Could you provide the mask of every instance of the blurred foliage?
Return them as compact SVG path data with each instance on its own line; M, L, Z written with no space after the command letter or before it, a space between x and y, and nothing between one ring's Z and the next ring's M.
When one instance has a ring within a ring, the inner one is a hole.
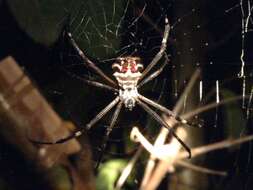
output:
M32 0L8 0L7 2L13 15L21 28L35 41L47 46L51 45L55 42L58 37L61 30L60 22L66 13L64 10L65 7L68 6L70 1L66 0L57 0L53 1L47 0L42 1Z
M90 55L97 57L106 57L119 49L120 41L120 37L116 35L116 30L120 30L117 28L123 13L123 0L109 0L105 1L95 0L89 0L85 1L81 0L53 0L55 1L47 0L42 1L32 0L8 0L7 2L13 15L21 28L35 41L44 45L49 46L53 45L59 37L59 35L64 25L69 24L74 37L77 41L78 45ZM68 16L70 16L70 20L67 20Z
M10 188L8 188L8 187L4 180L0 178L0 190L10 190ZM1 4L1 0L0 2Z
M114 159L116 160L111 160L100 165L99 172L96 181L96 189L99 190L113 190L116 182L120 175L122 170L123 170L127 163L127 161L122 159Z
M72 188L72 183L68 173L65 168L64 168L61 166L56 166L52 168L51 168L48 173L48 177L50 181L50 184L52 184L52 189L57 190L71 190Z
M244 116L242 108L241 101L235 101L224 105L224 109L223 113L224 117L223 116L224 130L225 136L228 137L239 138L241 133L246 126L246 120ZM223 98L225 100L229 98L235 97L238 95L236 94L230 90L226 89L224 89L221 91L221 95Z

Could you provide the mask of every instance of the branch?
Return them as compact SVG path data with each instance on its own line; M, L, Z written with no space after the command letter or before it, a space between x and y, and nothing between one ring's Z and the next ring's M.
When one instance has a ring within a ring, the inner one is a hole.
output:
M13 145L28 161L35 165L34 170L39 171L39 175L43 176L42 178L45 184L51 187L48 189L55 189L54 179L48 169L57 164L62 165L67 168L72 179L73 190L86 189L94 190L94 184L90 183L93 177L92 170L85 170L80 171L68 160L68 156L80 152L81 147L78 141L74 139L65 143L54 146L40 146L32 144L27 137L27 131L31 131L31 134L39 138L45 138L51 140L68 135L75 126L70 122L62 120L39 92L13 58L9 57L0 62L0 134L8 143ZM89 181L82 177L84 172L86 172L86 176L90 175ZM85 149L86 156L86 160L90 159L87 149ZM87 161L86 164L88 165L91 163ZM82 188L77 186L81 186L82 183Z
M203 154L213 151L226 148L248 142L253 140L253 135L249 135L249 136L242 137L238 139L229 139L219 142L208 145L203 146L195 148L192 149L192 157L195 157L200 155ZM178 156L179 159L184 159L188 157L188 155L186 151L182 151L184 152L180 152L180 154Z

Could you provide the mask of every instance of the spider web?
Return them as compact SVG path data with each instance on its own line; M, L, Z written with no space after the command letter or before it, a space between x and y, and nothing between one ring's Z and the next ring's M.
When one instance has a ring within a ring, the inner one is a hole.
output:
M80 2L72 1L71 6L66 7L66 15L70 15L70 30L81 49L108 75L112 76L111 64L117 57L131 55L141 57L143 63L146 67L159 50L163 33L165 16L168 16L171 27L167 51L170 61L163 73L156 79L142 88L141 93L172 109L181 94L194 70L198 68L202 68L202 74L195 86L194 90L185 97L182 113L188 112L199 106L203 106L209 102L219 102L229 97L242 96L241 100L231 105L218 107L199 116L205 121L204 127L200 129L188 128L189 134L198 136L192 136L190 141L191 145L197 145L214 142L231 136L238 137L251 132L250 125L252 118L252 57L251 53L252 47L252 18L251 14L253 5L252 0L208 1L135 1L128 0L124 1L111 0L106 2L100 1L92 1ZM77 77L81 77L100 81L100 78L90 71L82 64L78 55L65 45L61 53L61 63L60 68L64 68L60 81L54 94L58 97L57 93L64 97L57 104L59 110L64 109L64 114L83 126L99 112L115 96L106 91L84 85ZM235 150L215 152L198 161L199 164L214 168L228 170L232 173L237 170L234 174L230 174L228 178L209 177L208 182L200 184L188 181L184 178L179 180L177 187L205 189L206 185L211 185L218 189L227 189L235 186L239 189L250 189L250 184L252 168L251 145L249 144ZM109 160L113 158L130 158L136 146L128 140L132 125L140 125L143 131L149 138L154 140L159 130L159 126L154 122L141 110L137 108L133 114L122 110L117 125L110 136L108 148L105 153L104 160ZM91 142L95 153L112 115L108 114L105 118L90 130ZM146 163L144 158L136 167L141 167ZM154 70L166 60L162 59ZM135 182L142 178L136 174ZM50 92L55 87L48 87ZM67 19L63 18L59 25ZM162 184L161 188L167 185Z

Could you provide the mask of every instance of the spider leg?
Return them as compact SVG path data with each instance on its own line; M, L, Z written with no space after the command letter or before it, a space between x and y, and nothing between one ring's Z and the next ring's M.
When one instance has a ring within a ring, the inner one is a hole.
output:
M161 47L159 51L156 55L151 62L142 73L142 75L140 79L140 82L147 74L158 62L162 57L166 49L167 45L168 38L170 30L170 25L167 17L165 20L165 28L163 37Z
M73 73L68 72L70 71L65 70L65 72L69 75L74 78L76 78L81 81L87 83L89 85L95 86L96 87L105 89L110 90L116 92L118 92L118 89L115 88L110 86L103 83L102 83L95 81L89 80L79 76Z
M92 81L87 79L82 79L84 82L88 84L96 87L105 89L110 90L116 92L118 92L118 89L116 89L110 86L96 81Z
M158 70L154 72L146 78L140 82L137 86L137 88L139 88L145 84L151 81L155 78L160 75L160 73L163 71L164 67L169 63L167 61L164 63L163 64Z
M89 67L94 70L97 74L103 78L106 82L114 87L115 87L118 85L109 77L98 67L90 60L78 46L73 37L72 38L72 34L69 32L67 32L67 36L69 37L70 42L73 46L75 50L76 50L83 60L85 65Z
M102 159L103 154L107 144L109 136L112 130L115 125L117 119L119 115L120 111L122 107L122 102L120 101L117 106L115 111L112 117L110 125L106 130L106 133L104 138L103 139L101 147L99 148L101 151L101 153L100 154L95 168L99 168L98 167Z
M86 125L87 127L87 129L89 129L97 122L108 112L118 103L120 99L119 100L119 96L117 96L113 101L102 110L99 114Z
M191 150L180 138L174 131L174 129L165 122L160 116L147 105L145 103L138 99L136 99L138 104L151 116L160 124L169 130L170 132L178 141L189 154L189 157L187 158L191 158Z
M172 111L161 105L143 96L139 94L138 97L139 98L144 102L148 104L149 105L150 105L163 112L173 117L182 124L191 126L202 127L202 124L198 123L196 123L190 122L176 114Z
M100 113L95 116L86 126L86 128L81 128L83 129L79 130L67 137L65 137L54 142L40 141L32 139L29 136L28 139L29 141L36 144L43 144L47 145L60 144L72 139L80 136L87 130L88 130L97 122L107 113L119 102L119 98L118 95L115 99L102 110L101 109Z

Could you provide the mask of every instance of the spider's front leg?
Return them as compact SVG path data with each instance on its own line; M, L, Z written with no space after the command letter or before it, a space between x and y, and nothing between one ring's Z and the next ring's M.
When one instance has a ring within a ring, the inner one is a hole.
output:
M142 76L141 76L139 81L141 81L149 72L153 67L157 64L164 54L166 50L167 44L168 39L170 30L170 26L167 16L165 19L165 28L163 37L161 46L159 51L156 55L151 62L142 73Z
M70 43L73 45L74 49L78 52L79 56L83 59L83 63L88 67L92 69L93 69L94 73L95 72L101 77L109 84L113 87L117 87L117 85L114 80L113 80L109 77L98 67L90 60L78 46L74 39L75 38L73 38L71 33L67 31L66 33L68 38L69 38Z
M104 89L106 89L114 92L118 92L118 89L115 88L108 85L104 84L103 83L92 80L86 79L88 78L81 77L73 73L69 72L69 71L64 69L66 73L70 76L79 80L89 85Z
M137 88L139 88L147 83L151 81L160 75L167 64L168 64L169 60L167 55L165 54L166 61L162 64L160 68L141 81L137 86Z

